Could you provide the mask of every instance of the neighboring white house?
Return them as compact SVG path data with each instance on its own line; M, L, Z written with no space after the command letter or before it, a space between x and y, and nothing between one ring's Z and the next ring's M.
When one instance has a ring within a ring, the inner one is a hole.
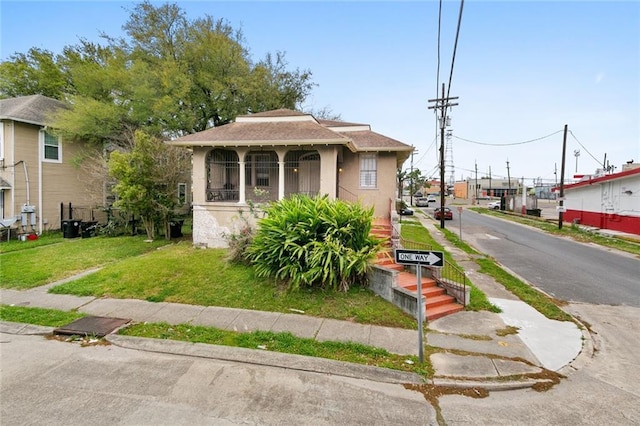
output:
M286 109L281 109L237 117L235 122L182 137L166 143L171 145L191 148L193 152L192 191L193 203L193 241L196 246L225 247L230 233L237 231L240 211L247 212L249 204L282 199L292 194L324 195L373 207L376 217L389 217L395 207L397 170L413 151L413 147L372 131L369 125L317 119L311 115Z
M566 210L562 219L569 222L575 221L585 225L592 226L602 229L608 229L635 234L640 234L640 169L639 165L630 165L618 173L595 177L589 176L579 182L564 186L565 196L564 206Z

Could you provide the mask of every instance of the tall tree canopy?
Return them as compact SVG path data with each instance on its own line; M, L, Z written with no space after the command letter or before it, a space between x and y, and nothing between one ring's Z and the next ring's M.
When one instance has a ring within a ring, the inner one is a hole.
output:
M96 143L130 147L136 130L143 130L150 135L167 138L183 135L230 122L239 114L279 108L297 108L306 99L313 86L310 70L289 69L284 53L268 54L257 62L252 59L241 31L233 28L227 21L206 16L191 21L177 4L159 4L145 1L135 6L123 28L127 37L116 38L103 34L104 46L82 39L77 45L67 46L60 55L34 48L26 54L16 54L0 65L0 97L41 94L70 102L71 108L56 117L54 125L66 136Z

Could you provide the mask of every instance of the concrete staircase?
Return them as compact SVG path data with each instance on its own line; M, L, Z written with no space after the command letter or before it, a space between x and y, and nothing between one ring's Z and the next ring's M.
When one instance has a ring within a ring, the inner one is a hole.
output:
M404 265L397 264L394 260L393 251L391 240L392 231L390 222L377 219L372 226L371 234L377 238L385 240L383 244L384 249L378 254L376 265L389 269L398 271L397 285L413 293L417 294L418 287L416 274L406 270ZM434 320L459 311L463 310L464 306L456 302L455 298L446 294L445 289L439 286L436 280L429 277L421 276L421 286L422 294L425 298L425 317L427 321Z

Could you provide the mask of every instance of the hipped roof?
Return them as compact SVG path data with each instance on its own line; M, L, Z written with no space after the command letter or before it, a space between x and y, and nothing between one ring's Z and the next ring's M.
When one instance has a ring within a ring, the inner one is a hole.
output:
M51 113L61 108L66 108L66 105L61 101L38 94L36 95L25 96L0 100L0 119L7 119L31 124L44 126L50 124L49 117Z
M238 116L235 122L181 137L168 143L178 146L276 146L299 145L340 145L347 146L352 152L397 152L403 163L413 150L413 147L396 140L371 131L369 125L343 122L334 120L317 120L312 115L287 109L279 109L247 115Z

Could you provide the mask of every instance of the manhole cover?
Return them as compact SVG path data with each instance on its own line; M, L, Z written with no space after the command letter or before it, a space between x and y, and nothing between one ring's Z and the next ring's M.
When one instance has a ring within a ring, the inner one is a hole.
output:
M54 334L63 335L79 335L103 337L108 334L109 334L118 328L130 322L130 319L104 317L88 316L76 320L65 326L63 326L54 330Z

